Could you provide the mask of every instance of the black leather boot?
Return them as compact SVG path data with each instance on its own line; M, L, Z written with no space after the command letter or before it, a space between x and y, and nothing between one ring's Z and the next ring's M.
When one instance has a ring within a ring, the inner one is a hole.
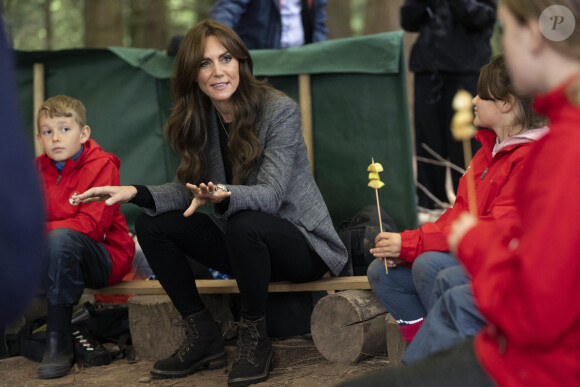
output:
M150 372L152 376L159 378L180 378L194 373L199 369L203 368L212 369L223 368L226 364L226 357L224 347L224 341L217 325L211 316L208 310L204 310L191 315L185 319L186 335L185 341L181 346L173 355L168 358L157 361Z
M239 324L236 359L228 376L228 387L237 387L246 386L264 381L268 378L274 355L271 341L268 336L265 316L255 321L251 321L243 319Z
M41 379L55 378L67 375L74 360L74 356L72 340L72 336L70 333L54 332L46 332L46 348L44 356L41 363L38 368L38 377Z

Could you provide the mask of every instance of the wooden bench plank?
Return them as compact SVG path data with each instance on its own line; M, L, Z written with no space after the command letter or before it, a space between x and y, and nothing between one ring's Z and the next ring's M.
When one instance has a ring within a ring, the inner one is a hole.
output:
M285 282L272 282L269 286L269 292L290 292L313 291L345 290L354 289L370 289L370 285L366 276L352 276L348 277L338 277L322 278L318 280L301 283ZM165 292L157 280L133 280L131 281L123 281L118 284L99 289L85 289L84 294L135 294L152 295L165 294ZM234 279L224 280L196 280L197 287L200 294L214 294L239 293L237 283Z

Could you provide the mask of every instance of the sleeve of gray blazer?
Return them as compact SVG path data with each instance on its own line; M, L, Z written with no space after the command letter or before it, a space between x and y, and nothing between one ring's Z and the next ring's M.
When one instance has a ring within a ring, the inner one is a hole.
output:
M193 197L189 190L175 177L174 181L165 184L148 186L147 187L150 191L154 200L156 208L153 209L141 207L142 211L148 215L153 216L175 210L186 210L190 204Z

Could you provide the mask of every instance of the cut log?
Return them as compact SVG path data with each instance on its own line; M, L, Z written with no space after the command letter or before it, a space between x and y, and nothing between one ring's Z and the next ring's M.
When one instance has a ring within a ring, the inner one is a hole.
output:
M328 361L352 364L370 356L382 355L386 354L386 339L385 318L386 310L369 290L348 290L326 296L319 300L313 311L311 319L311 332L314 343L318 350Z
M129 309L129 322L132 341L136 354L142 359L153 360L165 358L173 354L177 348L181 345L185 336L185 330L182 322L182 318L174 307L168 296L143 296L132 296L128 301Z
M390 366L397 366L402 364L401 359L408 345L403 339L397 323L390 313L385 317L386 329L387 353Z
M162 295L138 295L130 298L128 302L129 308L129 322L132 341L137 355L142 359L155 360L165 358L173 354L182 343L185 337L185 330L182 317L174 307L168 296ZM228 332L225 339L235 338L235 330L226 331L233 317L230 307L230 295L224 294L222 295L201 295L204 303L218 324L222 333Z

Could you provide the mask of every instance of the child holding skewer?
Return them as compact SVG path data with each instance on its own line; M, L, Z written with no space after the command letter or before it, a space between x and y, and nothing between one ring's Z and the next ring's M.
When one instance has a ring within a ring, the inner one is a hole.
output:
M578 257L580 246L576 225L580 216L580 169L580 154L574 145L580 143L580 49L580 0L504 0L498 10L503 26L503 43L506 61L517 92L535 94L534 109L550 119L550 132L535 143L514 187L517 200L513 228L505 229L492 222L486 222L465 213L452 224L448 244L471 276L474 296L481 312L488 322L475 338L467 338L453 347L411 365L377 372L345 383L340 386L464 386L477 387L500 386L578 386L580 363L578 352L580 337L580 311L577 300L580 289L580 261Z
M469 280L456 259L449 252L446 235L452 221L469 208L469 196L467 188L467 175L461 178L454 206L448 210L434 223L427 223L418 229L395 233L385 232L377 235L372 253L377 259L369 265L368 276L373 292L397 321L403 337L407 342L412 340L422 324L429 310L443 291L451 287L467 284ZM475 197L477 204L477 216L483 221L498 220L505 228L510 224L515 212L514 186L530 149L530 144L547 133L544 118L537 115L531 110L531 99L514 91L507 70L504 57L500 55L495 57L481 69L477 88L478 94L473 100L475 114L474 125L480 128L475 137L483 146L475 155L469 167L475 178ZM429 354L433 350L452 345L454 341L435 335L421 345L412 344L403 359L409 361ZM474 329L482 325L470 323L463 328L474 334ZM385 261L392 270L386 275L381 261ZM472 296L468 290L464 301L469 304ZM439 292L432 294L435 285L440 287ZM471 303L470 310L477 314L476 309Z

